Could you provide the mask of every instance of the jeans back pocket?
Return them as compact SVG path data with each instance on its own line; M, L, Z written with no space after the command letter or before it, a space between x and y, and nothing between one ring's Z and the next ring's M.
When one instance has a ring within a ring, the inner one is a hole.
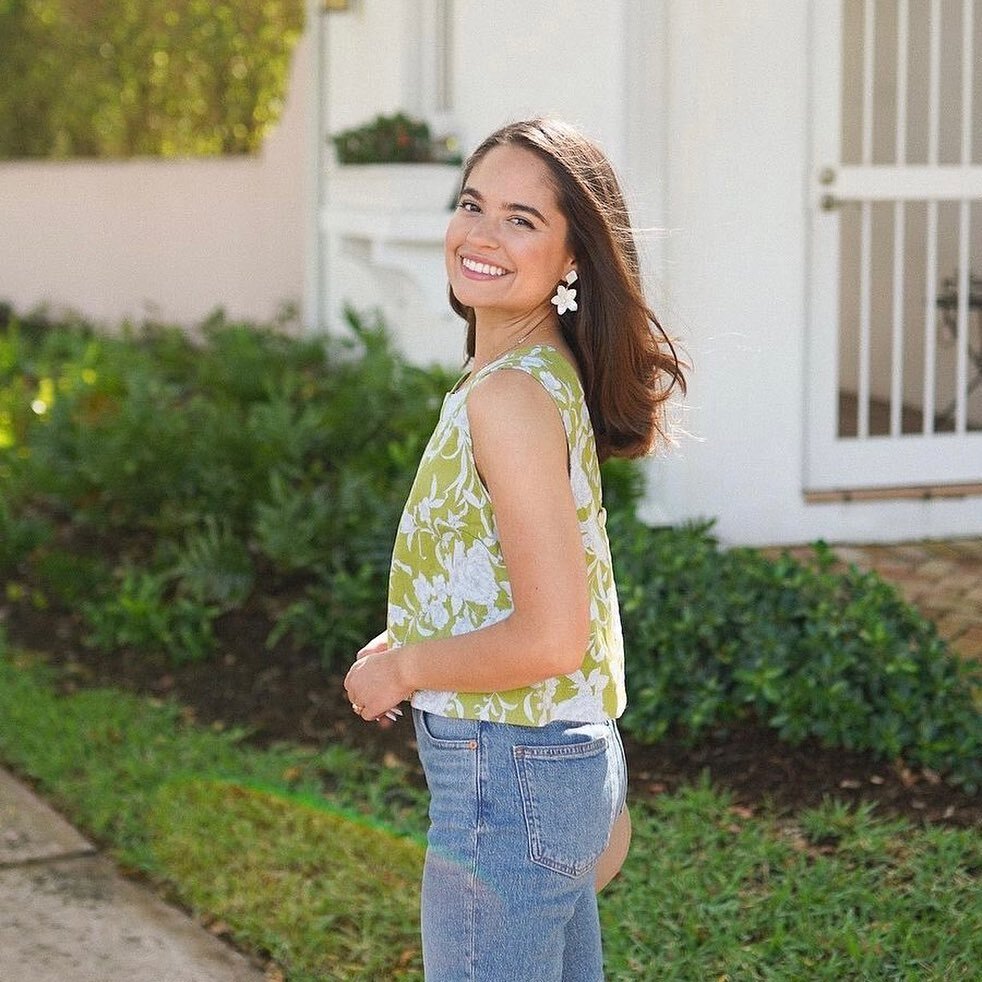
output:
M516 746L512 749L525 816L531 860L541 866L568 876L579 876L591 870L606 846L610 831L613 787L608 778L608 742L605 737L592 740L555 746Z
M412 709L417 738L421 751L427 746L441 750L476 750L477 740L479 725L476 720L447 717L414 708Z

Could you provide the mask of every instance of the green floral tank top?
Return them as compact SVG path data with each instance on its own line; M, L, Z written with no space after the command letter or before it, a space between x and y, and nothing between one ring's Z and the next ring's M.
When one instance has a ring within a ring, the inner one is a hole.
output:
M506 618L513 609L507 569L502 555L492 503L474 462L466 405L470 387L493 371L508 369L524 371L537 380L554 400L563 422L569 447L570 478L587 564L590 595L591 635L581 668L573 674L553 677L524 688L494 692L419 691L412 697L412 706L444 716L538 726L557 720L593 722L620 716L625 707L623 640L601 496L600 472L592 427L580 381L572 365L553 346L535 345L512 350L462 381L446 396L437 426L425 450L398 528L390 571L387 624L390 642L395 648L427 639L468 633Z

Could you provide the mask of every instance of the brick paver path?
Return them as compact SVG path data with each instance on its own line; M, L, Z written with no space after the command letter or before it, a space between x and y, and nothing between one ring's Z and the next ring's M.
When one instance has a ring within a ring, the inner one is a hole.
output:
M842 560L864 570L874 570L897 587L904 597L935 622L941 635L964 657L982 660L982 538L930 541L893 545L851 545L835 546L834 551ZM800 550L791 549L793 555Z

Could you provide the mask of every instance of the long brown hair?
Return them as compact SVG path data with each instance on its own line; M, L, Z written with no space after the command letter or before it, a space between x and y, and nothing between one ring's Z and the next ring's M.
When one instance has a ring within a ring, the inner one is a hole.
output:
M684 368L671 341L644 298L636 246L620 185L604 152L575 128L559 120L540 118L508 124L488 137L466 160L461 187L466 186L472 168L493 148L505 145L520 146L533 152L545 162L553 177L558 203L569 224L569 246L576 261L578 310L559 315L563 333L578 363L601 461L609 456L636 457L651 452L659 438L669 439L664 406L673 387L685 392ZM461 304L450 290L450 306L468 322L467 355L475 354L475 310Z

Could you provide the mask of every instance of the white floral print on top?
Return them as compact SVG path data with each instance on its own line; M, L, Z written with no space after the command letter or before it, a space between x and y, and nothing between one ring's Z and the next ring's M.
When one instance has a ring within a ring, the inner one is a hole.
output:
M511 591L490 498L475 468L466 407L467 395L473 385L491 372L504 369L522 370L540 382L556 404L566 432L570 454L570 480L587 563L591 618L590 640L580 670L515 690L491 693L419 691L412 698L413 706L440 715L536 726L559 720L594 722L620 717L625 707L623 640L601 496L600 472L593 432L581 385L573 367L554 346L531 345L508 352L459 384L446 396L439 420L424 453L400 523L390 569L387 626L391 644L399 647L430 638L464 634L507 618L513 609Z

